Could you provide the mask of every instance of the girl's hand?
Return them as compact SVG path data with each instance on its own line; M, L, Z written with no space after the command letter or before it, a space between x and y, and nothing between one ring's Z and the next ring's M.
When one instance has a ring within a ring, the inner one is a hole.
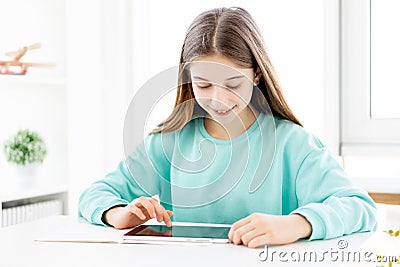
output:
M107 223L118 229L130 228L141 224L152 218L156 218L158 222L164 221L169 228L172 224L171 221L170 216L172 216L172 212L166 209L161 205L157 199L149 197L142 196L134 200L125 207L117 207L113 208L106 212L105 216Z
M251 248L255 248L262 245L269 244L286 244L294 242L301 238L311 236L312 228L309 222L302 216L297 214L287 215L279 215L281 216L258 213L254 213L240 220L233 224L229 233L229 240L235 244L243 244Z

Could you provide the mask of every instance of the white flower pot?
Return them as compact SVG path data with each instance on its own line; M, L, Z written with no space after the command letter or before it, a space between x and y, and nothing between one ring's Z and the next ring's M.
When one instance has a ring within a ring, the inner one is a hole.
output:
M39 164L35 163L31 164L21 165L16 166L15 171L16 171L16 175L15 180L16 178L16 183L17 188L22 189L30 189L34 187L36 183L37 175Z

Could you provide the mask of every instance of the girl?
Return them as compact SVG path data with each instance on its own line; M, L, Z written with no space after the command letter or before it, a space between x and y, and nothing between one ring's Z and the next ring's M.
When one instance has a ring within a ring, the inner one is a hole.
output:
M376 209L374 203L365 191L354 187L344 171L318 139L304 130L286 102L259 30L251 16L243 8L222 8L208 11L199 15L188 29L181 53L176 101L174 110L170 116L147 136L117 169L85 190L80 199L79 210L81 215L92 223L112 226L119 229L133 227L154 218L170 227L171 220L178 221L233 224L228 237L233 243L254 247L266 244L287 244L305 237L310 240L332 238L351 233L374 230L376 223ZM149 196L159 194L160 200Z

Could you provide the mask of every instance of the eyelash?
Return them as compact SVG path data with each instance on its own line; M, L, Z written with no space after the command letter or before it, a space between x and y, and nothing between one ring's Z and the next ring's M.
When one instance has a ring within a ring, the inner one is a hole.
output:
M209 88L211 85L209 84L205 86L196 85L198 88L203 89Z
M228 86L226 87L232 90L234 90L240 87L240 85L235 85L237 86Z
M233 86L225 86L228 88L232 90L234 90L240 87L240 83L239 85ZM211 84L206 85L208 86L204 86L196 85L196 86L201 89L206 89L212 86L211 85Z

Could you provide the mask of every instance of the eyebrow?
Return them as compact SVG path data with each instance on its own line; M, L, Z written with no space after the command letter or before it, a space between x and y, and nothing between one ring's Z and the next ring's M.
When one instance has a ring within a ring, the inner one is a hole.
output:
M246 77L243 75L236 75L238 76L233 76L226 79L226 81L236 79ZM197 76L193 76L193 79L197 79L205 81L209 81L207 79Z

